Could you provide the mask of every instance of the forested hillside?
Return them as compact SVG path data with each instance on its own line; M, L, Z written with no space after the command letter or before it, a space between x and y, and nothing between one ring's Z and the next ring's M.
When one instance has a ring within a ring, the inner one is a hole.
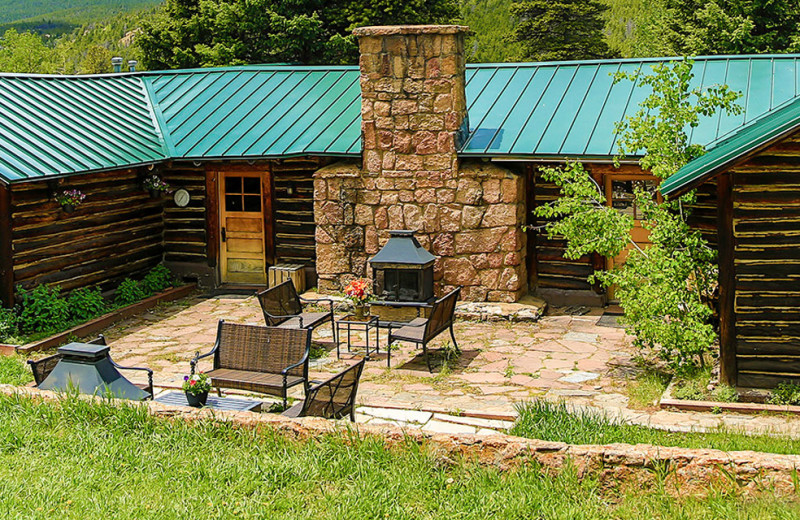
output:
M158 0L0 0L0 25L8 24L12 22L40 20L49 20L53 22L63 22L81 25L89 21L103 18L110 14L143 7L155 5Z

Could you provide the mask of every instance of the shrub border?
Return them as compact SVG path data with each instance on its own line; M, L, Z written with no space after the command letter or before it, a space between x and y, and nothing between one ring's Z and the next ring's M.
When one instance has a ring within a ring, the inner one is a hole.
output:
M672 394L674 382L671 382L662 395L659 402L659 407L665 410L670 409L674 409L686 411L705 412L711 413L716 412L729 412L747 414L758 414L763 412L782 413L786 413L796 415L800 415L800 406L788 405L778 405L765 403L743 402L731 402L696 400L685 400L674 398Z
M16 353L24 354L48 349L59 345L67 341L70 336L84 337L106 328L119 320L144 312L162 302L173 301L191 294L197 287L195 283L191 283L171 288L124 307L115 310L59 333L40 340L23 345L0 344L0 355L8 355Z

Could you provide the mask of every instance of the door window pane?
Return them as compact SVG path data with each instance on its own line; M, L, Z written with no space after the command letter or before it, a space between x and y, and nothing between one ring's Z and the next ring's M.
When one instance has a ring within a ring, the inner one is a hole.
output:
M227 176L225 179L225 190L226 194L235 193L242 193L242 178L240 177Z
M244 177L243 180L243 193L256 194L260 194L260 184L261 179L257 177Z
M244 211L253 212L261 212L261 199L260 195L244 195Z
M243 211L242 204L242 196L235 194L233 195L225 195L225 205L226 211Z
M653 180L628 180L622 181L612 180L612 192L611 203L612 207L621 213L628 215L637 220L644 219L640 208L636 204L634 193L636 189L643 189L655 197L657 192L657 183Z

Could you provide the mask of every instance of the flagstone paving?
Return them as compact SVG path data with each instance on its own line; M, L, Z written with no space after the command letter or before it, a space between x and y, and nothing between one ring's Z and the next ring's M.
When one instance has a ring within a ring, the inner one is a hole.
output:
M385 332L381 331L381 353L373 356L365 368L359 390L358 422L387 423L433 431L488 433L508 428L515 415L515 403L538 398L565 400L573 406L599 409L634 423L681 431L700 430L723 425L737 430L782 432L800 436L800 419L780 416L758 416L631 409L622 390L632 370L633 345L622 329L597 325L602 309L592 309L583 316L547 315L534 322L489 322L457 320L454 330L462 353L447 360L438 351L434 358L434 372L429 374L420 350L405 344L392 351L392 368L386 368ZM179 387L195 352L207 353L213 345L218 321L264 324L256 298L230 295L211 297L194 295L116 324L105 331L114 359L122 364L148 366L155 370L155 385L161 388ZM313 334L317 358L311 364L311 378L325 379L359 357L357 353L343 355L338 360L330 326L323 326ZM446 345L449 337L444 333L432 346ZM210 369L210 360L202 360L200 369ZM363 338L355 333L356 342Z

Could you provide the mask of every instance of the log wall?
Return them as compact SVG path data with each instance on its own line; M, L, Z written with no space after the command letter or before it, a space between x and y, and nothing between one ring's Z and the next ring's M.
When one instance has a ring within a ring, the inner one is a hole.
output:
M150 198L141 186L141 178L134 169L70 177L58 183L39 182L16 184L11 187L12 231L12 260L14 284L27 288L40 284L58 284L65 290L88 285L97 285L104 289L113 288L122 278L142 274L160 262L163 256L163 234L162 201ZM71 214L65 213L51 195L56 191L79 188L86 196L85 201Z
M735 348L739 386L772 387L782 380L800 382L800 136L796 135L770 147L745 163L734 168L732 185L735 294Z
M313 174L326 163L322 160L305 159L307 160L281 161L272 165L273 189L274 196L273 205L275 257L277 263L299 263L313 268L316 258L315 235L316 227L313 210L313 195L314 191Z
M188 206L181 208L168 200L164 207L164 260L168 262L182 262L203 264L207 263L206 196L205 178L206 172L203 166L194 166L190 164L180 163L171 166L163 170L163 178L170 186L170 190L185 189L190 193L191 198Z

